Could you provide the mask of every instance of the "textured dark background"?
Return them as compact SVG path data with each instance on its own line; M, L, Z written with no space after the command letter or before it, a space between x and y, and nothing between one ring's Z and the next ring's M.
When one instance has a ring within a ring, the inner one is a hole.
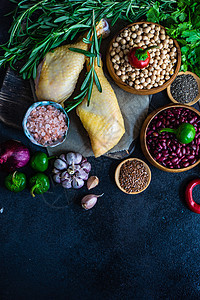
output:
M163 172L150 165L152 173L152 180L148 189L139 195L135 196L126 195L119 191L114 182L114 171L119 161L104 157L96 159L90 159L92 166L91 174L96 175L100 178L100 184L92 192L100 195L104 191L104 196L100 198L96 206L90 211L84 211L80 205L80 198L87 193L86 188L76 193L64 191L58 187L52 186L50 191L44 197L38 196L33 199L26 190L18 194L14 194L6 190L3 183L5 174L0 173L0 205L4 210L0 217L0 299L6 300L15 299L68 299L73 300L110 299L200 299L200 215L190 212L184 202L184 192L186 184L192 179L199 176L200 167L178 174L172 174ZM11 22L11 17L2 17L12 8L8 0L0 0L0 43L6 42L8 36L7 32ZM0 124L0 141L12 138L18 138L33 151L37 149L27 141L22 132ZM165 92L154 95L152 102L153 106L161 106L169 101ZM145 160L138 143L132 156L141 158ZM198 201L200 194L199 188L194 189L194 198ZM55 206L66 206L60 210L48 205L55 200ZM5 72L0 70L1 84ZM28 166L24 171L30 173Z

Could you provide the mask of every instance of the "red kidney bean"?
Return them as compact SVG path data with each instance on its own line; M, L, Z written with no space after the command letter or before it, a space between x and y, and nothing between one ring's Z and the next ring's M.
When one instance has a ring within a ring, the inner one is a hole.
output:
M188 155L187 157L190 161L190 159L194 159L196 157L193 155Z
M187 167L191 164L188 162L187 162L183 163L184 168L185 167Z
M171 160L172 163L178 162L179 159L176 157Z

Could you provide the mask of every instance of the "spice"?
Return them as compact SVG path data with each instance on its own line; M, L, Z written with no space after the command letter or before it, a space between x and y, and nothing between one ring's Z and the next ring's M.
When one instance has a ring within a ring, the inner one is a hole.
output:
M58 109L51 105L42 105L44 106L39 106L32 110L27 120L27 124L26 125L30 133L37 142L42 145L50 145L56 141L61 141L65 134L68 128L65 114Z
M142 191L147 186L149 179L149 175L146 167L141 161L133 160L131 161L129 160L123 164L122 165L120 170L119 179L120 186L127 192L129 193L138 192Z
M190 74L184 75L184 74L176 77L176 79L172 82L170 90L173 97L177 102L183 103L187 103L191 102L197 97L198 93L198 85L196 79Z

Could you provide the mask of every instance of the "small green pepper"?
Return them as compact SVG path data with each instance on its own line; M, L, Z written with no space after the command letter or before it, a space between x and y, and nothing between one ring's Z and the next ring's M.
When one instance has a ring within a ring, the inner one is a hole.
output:
M54 157L49 157L43 152L39 151L35 153L32 157L30 161L30 164L33 169L38 171L43 172L48 169L48 163L49 159L53 158Z
M178 141L183 144L187 144L193 141L194 138L196 133L195 129L193 125L189 123L183 123L176 129L168 128L164 128L160 130L159 129L159 133L164 132L170 132L175 134Z
M23 190L26 186L26 175L23 173L15 171L15 172L10 174L5 177L5 185L8 190L15 192L19 192Z
M31 194L34 198L35 197L34 192L37 194L42 194L46 192L50 187L49 177L42 173L37 173L29 179L29 183L31 188Z

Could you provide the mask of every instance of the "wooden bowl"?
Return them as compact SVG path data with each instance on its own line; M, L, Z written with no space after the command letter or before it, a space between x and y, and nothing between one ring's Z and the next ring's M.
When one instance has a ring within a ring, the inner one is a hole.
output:
M112 45L116 37L123 31L128 28L138 24L138 25L146 23L147 24L154 24L161 27L161 28L165 29L166 28L158 24L150 22L137 22L131 24L127 26L117 33L111 41L109 45L109 46L106 57L106 64L110 75L117 85L124 90L131 93L135 94L144 95L148 95L157 93L165 89L168 85L172 83L176 77L179 71L181 64L181 51L178 42L172 38L177 49L177 62L176 67L173 74L168 81L167 81L161 86L155 88L138 90L139 89L135 89L127 84L128 83L123 82L119 76L117 76L114 70L112 60L111 62L111 57L110 53L112 49Z
M189 74L193 76L196 80L198 85L198 94L196 98L192 101L188 103L184 103L184 104L189 106L193 105L198 101L200 100L200 78L195 74L189 71L185 71L187 72L180 72L176 75L178 76L181 75L185 75ZM172 102L181 104L180 102L176 101L173 97L171 93L171 83L167 88L167 92L168 96Z
M149 151L147 147L146 139L146 135L147 129L150 123L157 114L166 109L176 107L181 107L189 109L193 111L199 116L200 116L200 112L194 108L192 107L188 107L187 105L181 104L169 104L158 109L149 114L147 118L145 120L142 126L140 134L140 141L142 150L145 156L151 164L158 168L159 169L168 172L176 173L181 172L183 172L191 169L198 165L200 162L200 157L197 161L197 162L184 168L176 169L171 169L164 166L158 163L152 156Z
M151 179L151 171L148 165L143 161L137 158L129 158L125 160L120 163L117 167L115 173L115 180L116 184L120 190L127 194L138 194L142 192L149 186ZM121 186L119 180L120 170L122 165L128 161L133 161L135 160L141 162L142 162L142 163L145 167L147 171L148 175L148 181L145 187L139 191L137 192L128 192L124 189Z

